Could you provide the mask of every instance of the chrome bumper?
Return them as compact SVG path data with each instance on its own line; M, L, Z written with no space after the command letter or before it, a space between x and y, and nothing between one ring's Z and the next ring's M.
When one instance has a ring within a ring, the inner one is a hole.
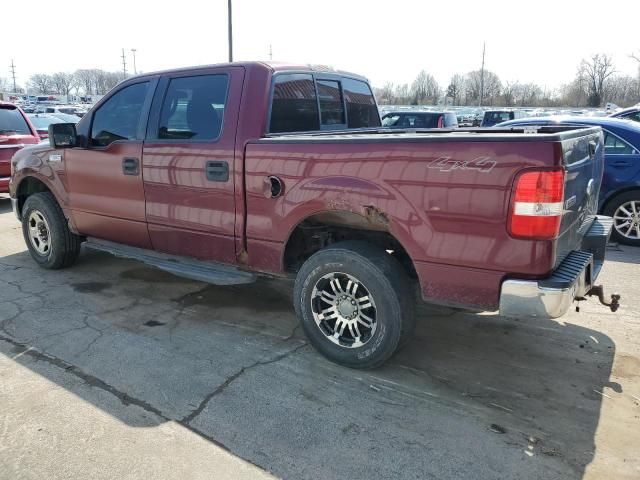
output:
M21 217L19 213L18 204L18 199L13 198L9 199L11 200L12 209L16 217L19 221L21 221Z
M556 318L565 314L576 297L583 297L593 286L603 264L606 246L614 222L608 217L597 216L584 238L581 250L571 252L561 263L549 278L538 280L530 280L510 279L503 281L501 290L499 310L501 315L511 317L533 317Z

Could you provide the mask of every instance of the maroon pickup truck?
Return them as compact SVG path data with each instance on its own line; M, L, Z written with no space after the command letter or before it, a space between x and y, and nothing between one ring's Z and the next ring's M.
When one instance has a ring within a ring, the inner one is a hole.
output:
M82 245L139 260L175 274L215 284L249 283L259 275L295 276L294 307L310 342L329 359L351 367L377 367L412 335L416 294L426 301L478 310L498 310L506 316L563 316L574 300L595 293L615 310L617 296L607 303L595 282L603 263L612 220L595 215L603 167L603 142L600 128L543 127L530 131L521 128L481 130L390 130L382 128L376 104L366 80L354 75L304 66L256 63L216 65L154 73L130 78L118 85L76 124L55 124L50 127L50 143L26 148L14 155L10 193L29 251L38 265L53 269L70 266L77 258Z

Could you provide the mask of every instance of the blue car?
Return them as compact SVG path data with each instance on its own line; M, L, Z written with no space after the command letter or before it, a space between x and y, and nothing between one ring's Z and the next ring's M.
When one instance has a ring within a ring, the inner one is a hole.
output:
M600 213L614 217L614 228L612 234L613 240L626 244L640 246L640 123L629 120L624 120L608 117L566 117L558 116L520 119L500 123L495 127L550 125L573 125L600 126L604 131L605 166L599 201L599 207Z

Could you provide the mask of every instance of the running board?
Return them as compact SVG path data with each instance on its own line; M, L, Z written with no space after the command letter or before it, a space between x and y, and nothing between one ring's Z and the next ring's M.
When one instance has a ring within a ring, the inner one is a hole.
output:
M92 238L88 238L84 245L89 248L106 252L121 257L137 260L149 265L178 276L217 285L228 285L247 284L256 281L257 276L253 273L244 271L232 266L205 261L200 261L187 257L178 256L161 253L151 250L144 249Z

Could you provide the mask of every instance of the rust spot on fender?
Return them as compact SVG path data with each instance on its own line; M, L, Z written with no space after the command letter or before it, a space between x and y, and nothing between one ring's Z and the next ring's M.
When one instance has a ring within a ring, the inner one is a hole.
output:
M364 211L365 217L371 224L382 225L388 228L389 224L389 219L387 214L378 208L372 205L364 205Z
M237 259L240 264L248 264L249 258L248 252L245 250L243 250L237 255Z

